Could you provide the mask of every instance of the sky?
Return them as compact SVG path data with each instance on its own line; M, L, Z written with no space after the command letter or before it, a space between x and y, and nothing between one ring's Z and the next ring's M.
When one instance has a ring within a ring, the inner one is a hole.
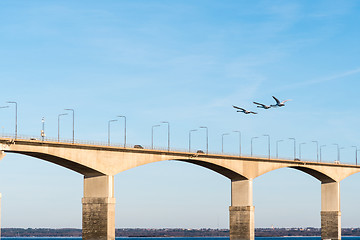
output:
M189 130L198 129L192 136L192 149L206 149L205 131L198 126L207 126L209 130L209 152L220 153L222 148L222 133L230 133L224 137L224 153L238 154L238 134L232 131L242 131L242 154L250 155L250 139L254 136L253 149L255 155L265 156L268 150L266 134L270 135L272 157L276 151L276 141L281 140L278 153L280 158L293 158L293 142L287 138L296 138L297 145L302 142L302 159L316 160L316 141L323 145L322 160L332 162L338 158L335 143L341 147L341 162L355 164L355 151L351 146L360 146L358 135L360 131L359 118L360 54L360 2L355 0L342 1L328 0L285 0L263 1L227 0L169 1L159 0L51 1L0 0L0 106L10 106L0 109L1 134L14 134L15 105L5 103L12 100L18 102L18 135L40 137L41 119L45 117L45 132L48 138L58 138L58 116L67 108L75 109L75 139L87 141L107 142L107 122L120 114L127 116L127 143L151 146L151 127L165 120L171 124L171 148L187 150ZM230 180L207 169L181 162L170 161L145 165L115 175L116 228L228 228L228 208L230 204ZM83 176L69 170L38 159L8 153L0 162L0 191L2 195L2 227L48 227L55 228L72 227L81 228L81 207ZM320 227L320 181L295 169L279 169L254 179L255 227ZM342 227L360 227L360 208L358 207L360 175L356 173L341 182ZM167 148L167 126L162 124L154 130L154 147ZM292 99L282 108L265 110L256 108L252 101L274 104L273 95L281 100ZM72 119L70 115L61 117L60 138L72 139ZM111 125L111 142L123 144L123 123L120 119ZM258 115L247 115L236 112L232 105L256 111Z

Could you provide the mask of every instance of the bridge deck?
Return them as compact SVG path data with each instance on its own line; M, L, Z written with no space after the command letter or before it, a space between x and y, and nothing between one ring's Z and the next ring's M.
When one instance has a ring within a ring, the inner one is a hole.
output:
M222 154L208 153L210 154L202 153L198 153L182 151L162 150L157 149L141 148L129 147L106 145L91 144L85 142L81 143L77 142L73 143L69 141L56 141L52 139L48 140L29 139L17 138L18 139L0 137L0 143L5 145L12 144L17 144L35 146L44 146L59 147L73 149L77 149L96 150L114 152L122 152L146 154L163 155L178 157L185 157L191 159L195 159L199 157L207 159L241 160L250 161L262 162L283 163L294 163L306 165L310 165L331 166L335 167L356 168L360 169L360 165L351 164L347 163L323 162L304 160L300 159L273 158L254 156L253 157L244 155L240 156L238 155ZM4 148L3 151L7 152Z

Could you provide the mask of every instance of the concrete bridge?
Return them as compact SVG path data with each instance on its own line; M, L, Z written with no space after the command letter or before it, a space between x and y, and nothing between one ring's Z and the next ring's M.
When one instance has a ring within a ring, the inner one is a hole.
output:
M43 141L0 138L0 160L4 157L6 153L16 153L34 157L65 167L79 173L84 176L84 190L82 202L82 218L83 240L109 240L115 239L115 209L114 186L114 176L119 173L135 167L159 161L174 160L195 164L212 170L230 179L231 183L230 232L230 240L254 240L254 232L253 179L268 172L282 168L293 168L303 172L321 181L321 239L341 239L340 185L340 181L351 175L360 171L360 166L330 163L306 162L301 161L248 157L242 157L197 153L165 151L131 148L126 148Z

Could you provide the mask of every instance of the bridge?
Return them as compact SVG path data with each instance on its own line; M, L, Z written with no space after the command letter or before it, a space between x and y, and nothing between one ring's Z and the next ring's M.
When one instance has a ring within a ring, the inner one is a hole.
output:
M47 141L6 138L0 138L0 160L8 153L22 154L47 161L72 170L84 176L82 206L82 237L86 240L115 240L115 209L114 186L114 175L139 166L151 163L171 160L195 164L212 170L231 180L231 204L229 208L230 218L230 240L254 240L253 180L257 177L274 170L282 168L293 168L303 172L319 180L321 184L321 239L341 239L340 185L340 181L353 174L360 172L360 166L347 164L303 161L296 159L280 159L234 156L214 154L184 152L108 146Z

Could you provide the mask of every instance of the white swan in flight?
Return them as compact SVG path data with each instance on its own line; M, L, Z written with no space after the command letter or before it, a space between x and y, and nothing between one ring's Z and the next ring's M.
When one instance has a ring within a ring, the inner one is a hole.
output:
M270 106L256 102L252 102L257 105L258 108L268 109L272 107Z
M276 102L276 104L274 105L269 105L272 107L280 107L285 106L285 102L290 101L291 101L291 99L285 100L281 102L276 98L277 97L272 96Z
M247 114L258 114L255 112L249 111L239 107L233 105L233 108L238 109L240 109L236 112L241 112Z

